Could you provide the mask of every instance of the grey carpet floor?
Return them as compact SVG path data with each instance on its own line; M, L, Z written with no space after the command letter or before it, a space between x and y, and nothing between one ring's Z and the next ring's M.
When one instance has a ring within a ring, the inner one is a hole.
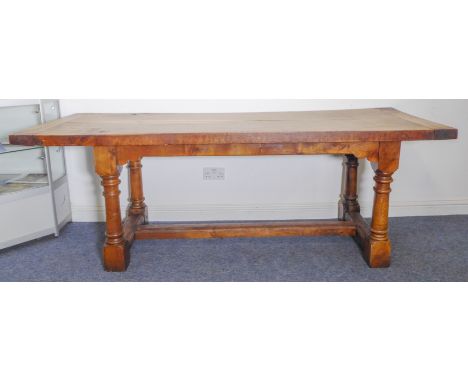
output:
M64 228L59 238L48 237L0 251L0 281L468 281L468 215L455 216L392 218L390 234L393 246L392 266L386 269L369 269L361 257L359 249L350 237L308 237L181 240L154 240L136 241L132 248L131 263L126 273L108 273L101 268L101 248L104 226L100 223L71 223Z

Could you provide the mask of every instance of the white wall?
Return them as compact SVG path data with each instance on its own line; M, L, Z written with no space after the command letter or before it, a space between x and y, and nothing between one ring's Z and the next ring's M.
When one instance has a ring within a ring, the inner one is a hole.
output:
M143 163L144 187L151 220L219 220L252 219L291 219L335 217L340 190L341 158L329 156L284 156L280 157L205 157L183 158L144 158ZM207 112L276 111L358 108L390 106L411 114L459 128L459 140L452 141L404 142L402 148L400 169L394 176L390 215L395 216L453 214L468 214L468 178L466 171L468 160L468 100L180 100L61 100L62 116L84 112ZM103 220L103 202L98 178L94 175L92 153L89 148L67 147L66 153L73 217L75 221ZM369 215L372 198L372 173L369 163L361 160L359 193L364 215ZM202 168L207 167L226 167L226 181L203 181ZM125 170L122 174L122 206L126 206L127 190Z

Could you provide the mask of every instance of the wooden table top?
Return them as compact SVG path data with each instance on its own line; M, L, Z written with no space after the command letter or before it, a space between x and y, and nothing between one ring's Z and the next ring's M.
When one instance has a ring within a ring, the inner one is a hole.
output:
M190 144L274 143L327 142L396 141L417 140L452 139L457 138L457 129L432 122L389 108L345 110L247 113L151 114L76 114L50 122L10 135L10 143L23 145L68 146L96 146Z

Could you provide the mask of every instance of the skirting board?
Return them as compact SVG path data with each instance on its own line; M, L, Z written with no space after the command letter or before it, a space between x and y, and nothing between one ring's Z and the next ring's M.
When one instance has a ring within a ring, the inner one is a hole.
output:
M149 219L153 221L211 221L222 220L226 221L233 220L272 220L295 219L324 219L337 217L338 203L281 204L238 204L174 205L148 205ZM413 201L396 201L391 203L390 210L390 216L423 216L468 214L468 199L451 200ZM86 206L72 205L72 216L74 222L92 222L105 220L104 206ZM362 204L362 216L369 217L371 213L371 202ZM125 213L126 206L122 206L122 213Z

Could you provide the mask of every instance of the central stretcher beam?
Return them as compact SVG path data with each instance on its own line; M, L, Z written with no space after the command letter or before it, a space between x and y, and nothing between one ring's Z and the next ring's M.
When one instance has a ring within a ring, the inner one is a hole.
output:
M136 228L135 235L135 239L159 239L224 238L257 237L292 236L321 236L325 235L354 236L356 233L356 224L351 221L321 220L301 220L301 221L249 222L235 222L223 223L219 222L205 223L165 223L140 225Z

